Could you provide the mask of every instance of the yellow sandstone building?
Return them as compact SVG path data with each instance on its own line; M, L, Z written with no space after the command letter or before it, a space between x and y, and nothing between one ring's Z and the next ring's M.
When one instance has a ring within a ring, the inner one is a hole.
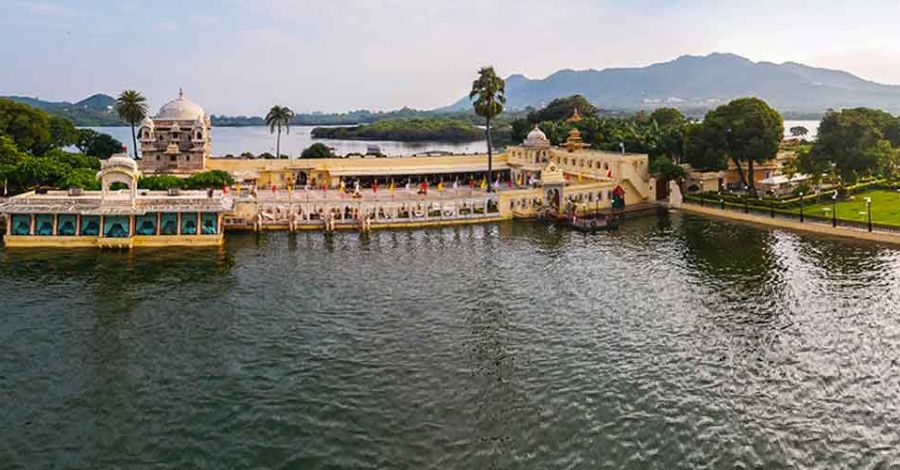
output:
M0 206L0 214L6 215L6 246L83 246L124 247L222 244L225 229L276 230L361 230L475 223L521 218L608 213L613 209L614 194L624 198L624 211L650 207L656 202L657 188L648 171L648 155L590 150L575 129L564 144L555 148L537 127L522 142L493 157L493 182L487 178L488 155L454 155L386 158L340 158L285 160L231 159L208 157L212 133L204 110L181 97L163 106L155 118L145 122L140 131L145 157L139 164L125 155L116 155L105 162L98 176L102 182L102 191L55 191L18 195ZM183 176L200 170L222 170L231 173L237 182L236 187L213 191L148 191L136 189L141 175L167 173ZM112 190L112 183L119 183L128 189Z

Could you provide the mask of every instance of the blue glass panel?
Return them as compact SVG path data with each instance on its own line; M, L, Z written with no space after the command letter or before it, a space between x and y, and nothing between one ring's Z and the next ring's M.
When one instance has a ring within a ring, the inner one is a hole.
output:
M104 237L111 238L128 238L129 234L129 218L124 216L106 216L104 219Z
M100 216L82 216L81 221L81 236L95 236L99 235L100 231Z
M12 215L12 234L21 236L30 234L31 220L31 215L23 215Z
M136 218L136 224L135 233L138 235L156 235L157 214L155 213L142 215Z
M161 231L160 231L162 235L178 235L178 227L177 214L173 213L163 213L161 217Z
M182 213L181 218L182 216L181 233L184 235L196 235L198 230L197 223L197 213Z
M215 213L203 213L201 216L202 234L207 235L213 235L217 233L218 225L218 215Z
M54 216L51 214L36 214L35 229L35 234L41 236L49 236L53 235L53 224Z
M72 236L76 235L76 216L72 214L62 214L58 216L58 224L57 231L58 235L63 236Z

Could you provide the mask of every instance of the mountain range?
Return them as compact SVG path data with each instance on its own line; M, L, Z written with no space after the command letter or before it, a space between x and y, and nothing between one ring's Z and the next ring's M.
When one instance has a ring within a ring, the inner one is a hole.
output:
M9 96L8 98L54 114L70 119L78 126L114 126L125 125L114 111L115 98L104 94L96 94L75 103L67 102L56 102L44 101L37 98L18 96Z
M793 62L782 63L756 62L734 54L715 53L705 56L683 56L671 61L637 68L609 68L601 70L560 70L542 79L531 79L519 74L509 76L506 80L507 107L511 109L539 108L556 98L580 94L602 109L640 110L666 106L684 109L709 109L739 97L756 96L766 101L782 113L820 114L827 110L854 107L870 107L900 114L900 86L881 84L866 80L844 71L812 67ZM456 110L471 107L468 96L441 110Z
M506 78L507 109L511 111L542 107L554 99L580 94L603 110L629 112L665 107L676 107L693 116L702 116L705 111L738 97L755 96L765 100L783 114L793 117L817 117L829 109L868 107L880 109L896 114L900 113L900 86L875 83L844 71L812 67L793 62L782 63L756 62L734 54L715 53L704 56L683 56L671 61L637 68L611 68L600 70L560 70L542 79L531 79L517 73ZM104 94L97 94L74 103L42 101L36 98L13 96L9 98L73 120L77 126L113 126L124 125L114 111L115 98ZM451 105L429 111L419 111L406 108L390 112L312 113L295 115L294 124L313 125L358 123L403 117L424 117L454 113L471 113L471 103L467 95ZM223 126L261 125L261 117L245 117L213 116L213 124Z

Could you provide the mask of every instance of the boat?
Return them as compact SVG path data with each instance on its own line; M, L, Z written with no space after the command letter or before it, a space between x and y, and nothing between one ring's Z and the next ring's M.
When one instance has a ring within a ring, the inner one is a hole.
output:
M592 233L599 231L605 231L618 229L620 221L619 217L602 215L593 216L581 217L562 217L557 219L557 223L581 232Z

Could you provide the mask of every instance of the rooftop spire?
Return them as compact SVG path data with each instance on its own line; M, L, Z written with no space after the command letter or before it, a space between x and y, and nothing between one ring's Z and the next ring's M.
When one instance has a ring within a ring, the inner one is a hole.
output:
M179 89L179 99L183 99L183 90L180 86Z

